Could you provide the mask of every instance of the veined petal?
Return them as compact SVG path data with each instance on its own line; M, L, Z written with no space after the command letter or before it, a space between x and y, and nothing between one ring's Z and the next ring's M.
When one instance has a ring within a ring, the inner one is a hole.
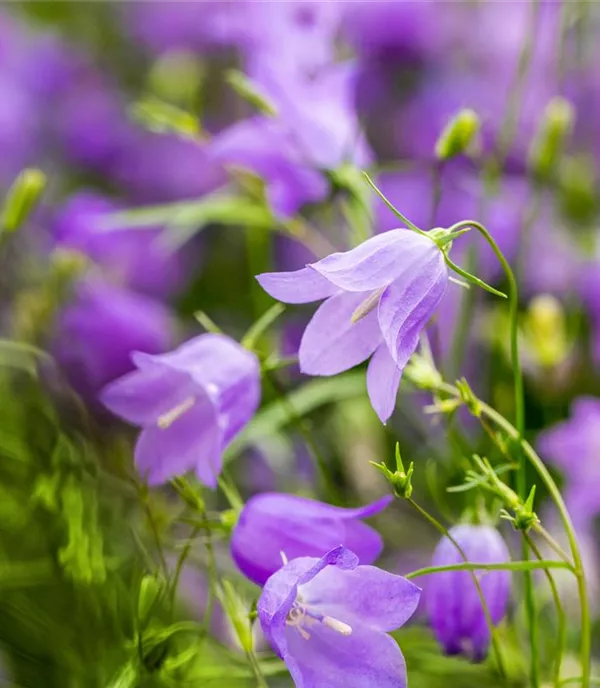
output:
M330 297L339 290L336 286L309 266L299 270L288 272L263 273L255 277L261 286L270 296L284 303L297 304L307 303L324 299Z
M370 360L367 372L367 390L373 408L382 422L386 423L394 411L402 370L392 357L386 344L382 344L376 351Z
M373 566L362 565L348 571L341 571L331 567L326 568L309 582L302 586L301 593L305 604L320 613L339 619L353 627L364 626L383 632L393 631L405 624L413 615L418 605L421 594L421 589L406 579Z
M158 417L172 409L179 404L193 392L195 386L190 376L182 372L172 370L168 367L156 362L152 362L140 370L136 370L122 377L106 386L100 395L101 402L116 415L135 425L142 425L155 423ZM146 354L147 358L154 360L154 356Z
M310 628L310 638L306 641L292 626L286 629L288 652L283 658L287 665L297 688L406 688L407 682L405 661L397 642L389 636L360 624L352 628L352 634L344 636L318 622Z
M379 323L384 339L393 358L402 368L414 351L419 332L427 323L444 294L448 283L448 273L441 251L437 250L437 254L432 254L428 261L419 263L403 273L383 293L379 303L378 312Z
M300 368L303 373L311 375L334 375L349 369L361 363L371 355L382 341L382 337L377 320L377 312L373 310L357 322L352 323L352 315L369 294L361 293L347 293L341 292L329 298L317 310L304 332L299 349L299 358Z
M345 252L331 254L310 266L338 287L346 291L359 292L374 290L391 283L404 271L413 264L426 262L430 256L441 253L438 247L428 238L406 229L397 229L374 236L353 249Z
M177 418L167 428L162 428L157 424L147 426L141 433L135 448L135 462L140 474L146 478L149 485L161 485L171 478L195 469L200 480L209 487L215 487L221 466L222 438L221 431L217 424L214 408L208 398L201 395L195 399L194 404Z

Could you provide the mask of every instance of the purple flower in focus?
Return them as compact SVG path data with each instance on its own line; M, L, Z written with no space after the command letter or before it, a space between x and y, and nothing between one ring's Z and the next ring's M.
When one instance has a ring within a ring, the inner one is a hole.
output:
M426 589L425 597L429 618L436 636L448 654L467 654L480 661L486 656L490 641L489 630L479 596L470 571L449 571L430 575ZM497 530L491 526L463 524L450 529L450 534L463 550L468 560L475 563L501 563L511 561L507 546ZM477 574L493 623L498 624L505 615L510 593L510 571L484 571ZM448 538L443 538L434 552L432 566L460 564L464 561L459 551Z
M378 513L387 507L393 497L385 497L374 503L361 508L349 509L334 506L310 499L281 493L264 493L252 497L243 508L232 535L231 546L232 557L239 568L249 579L262 586L281 566L281 551L289 559L310 556L318 556L338 545L342 544L353 550L363 564L371 564L377 559L384 547L379 534L360 520Z
M258 359L230 338L215 334L204 334L190 340L171 352L154 356L138 352L132 353L132 360L138 369L106 387L101 396L102 401L113 413L142 428L135 450L135 461L139 471L151 485L161 484L173 477L194 470L200 481L210 487L215 487L221 470L222 452L251 418L258 406L260 397L260 377Z
M168 250L159 244L157 228L106 231L101 222L118 209L111 201L98 193L83 191L69 198L54 218L53 234L58 244L81 251L102 267L108 275L118 283L156 297L163 297L176 291L181 284L184 272L183 257Z
M297 688L405 688L407 684L405 661L397 644L387 633L401 627L413 614L419 602L421 590L406 579L371 566L359 566L358 556L340 545L321 558L304 557L288 562L267 581L258 602L258 614L263 631L273 649L286 663Z
M540 434L537 444L542 457L549 460L563 471L566 481L564 496L574 520L581 529L589 529L592 521L600 512L600 399L592 397L579 397L572 404L570 418L549 428Z
M133 367L130 357L131 351L141 351L151 354L161 353L170 347L172 336L172 319L170 311L160 303L142 295L118 287L98 279L88 279L78 284L74 300L65 307L58 320L53 347L57 360L66 372L73 387L85 398L94 397L102 387L130 371Z
M371 357L367 374L367 386L372 405L382 422L386 422L393 412L398 387L403 369L417 346L420 334L444 294L448 281L448 274L442 251L428 237L403 229L397 229L372 237L350 251L334 254L294 272L266 273L257 276L259 283L273 297L283 302L297 304L327 299L318 309L304 332L299 351L300 370L309 375L335 375L356 366Z

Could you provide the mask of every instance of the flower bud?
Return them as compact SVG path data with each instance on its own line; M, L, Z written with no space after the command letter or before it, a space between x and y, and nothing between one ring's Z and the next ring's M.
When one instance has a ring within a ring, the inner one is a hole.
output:
M533 298L529 306L524 325L525 342L528 350L542 367L553 367L562 362L568 354L569 344L566 329L566 320L564 311L559 301L551 295L543 294Z
M476 660L485 659L490 641L490 632L472 571L459 570L436 573L429 576L425 593L426 604L431 625L438 640L448 654L465 654ZM470 562L484 564L510 562L510 556L507 546L497 530L491 526L462 524L451 529L450 534L459 545ZM510 593L510 572L502 570L486 571L475 571L494 626L498 624L505 615ZM433 567L465 563L463 557L454 544L447 537L437 545L432 561Z
M543 178L549 177L555 169L565 143L572 129L575 114L572 105L563 98L558 97L551 100L546 107L541 124L532 144L529 154L529 163L533 173L537 176Z
M13 232L26 222L39 199L46 184L46 176L38 169L25 169L17 178L9 191L5 202L0 221L0 230L6 232Z
M440 160L447 160L463 153L468 153L475 140L480 128L480 121L476 112L470 109L462 109L453 117L443 130L438 139L435 145L435 155Z

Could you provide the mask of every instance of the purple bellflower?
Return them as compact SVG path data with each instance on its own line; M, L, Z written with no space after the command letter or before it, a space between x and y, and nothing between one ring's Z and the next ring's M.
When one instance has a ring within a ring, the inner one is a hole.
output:
M553 464L561 469L566 477L565 498L577 526L583 530L589 528L594 517L600 513L600 463L598 459L600 452L600 399L592 397L578 397L572 405L570 418L553 426L541 433L538 439L538 447L543 458L550 460Z
M358 557L342 545L331 550L323 558L301 557L287 563L267 581L258 602L258 614L263 631L272 648L285 662L297 688L405 688L407 684L405 661L398 645L387 633L400 627L412 616L419 602L421 590L406 579L371 566L359 565Z
M243 508L232 535L231 546L232 557L239 568L249 579L262 586L281 566L281 551L290 559L309 556L318 556L341 543L354 551L362 564L371 564L379 557L383 547L381 536L373 529L363 523L360 519L374 515L386 508L393 497L388 496L362 508L350 509L332 506L318 501L288 494L264 493L252 497Z
M216 334L204 334L190 340L171 352L154 356L136 352L131 357L138 369L106 387L102 394L102 402L117 415L142 428L135 450L135 461L138 469L151 486L161 484L173 477L194 470L201 483L215 488L221 468L223 451L250 419L258 407L260 396L259 364L255 356L227 337Z
M489 629L477 590L470 571L451 571L431 574L425 591L425 597L429 618L436 636L448 654L466 654L477 660L482 660L486 656L490 641ZM510 554L504 541L496 529L490 526L462 524L451 529L450 533L463 550L469 561L476 563L501 563L510 561ZM498 624L505 615L510 591L510 571L478 571L480 585L494 624ZM463 563L463 558L455 546L447 537L437 545L432 561L433 567Z
M287 303L297 304L326 299L318 309L304 332L299 351L300 370L305 374L329 376L338 374L359 364L371 357L367 373L367 387L372 406L383 423L392 415L402 371L418 344L419 336L444 294L448 281L448 273L442 252L432 239L405 229L398 229L374 236L350 251L333 254L294 272L266 273L257 276L259 283L274 298Z

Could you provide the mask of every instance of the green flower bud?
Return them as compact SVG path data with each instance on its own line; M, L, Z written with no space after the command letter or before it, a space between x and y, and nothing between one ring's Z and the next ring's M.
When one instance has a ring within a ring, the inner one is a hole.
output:
M562 97L556 97L549 102L545 109L542 120L529 152L529 162L532 173L541 178L549 178L554 173L565 143L572 131L575 115L572 105Z
M448 123L441 133L435 145L435 154L438 159L443 161L448 160L461 154L468 154L474 143L478 134L480 127L480 121L476 112L470 109L463 109L458 112Z
M13 232L25 223L38 202L46 184L46 176L38 169L25 169L17 178L10 189L4 204L0 221L1 231L8 232Z
M543 294L534 297L530 303L524 324L523 331L528 351L542 367L554 367L563 361L569 352L569 343L568 339L565 314L561 304L556 298L550 295Z

